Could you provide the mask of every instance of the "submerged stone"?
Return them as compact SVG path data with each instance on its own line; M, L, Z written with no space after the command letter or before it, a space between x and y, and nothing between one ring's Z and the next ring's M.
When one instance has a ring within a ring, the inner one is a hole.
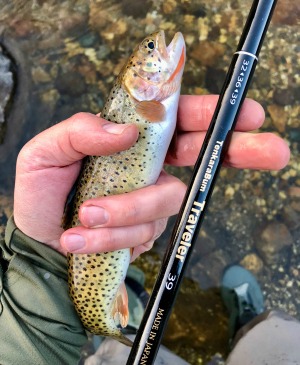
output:
M5 128L5 122L7 117L8 111L9 102L12 96L14 85L14 81L12 69L13 69L12 61L0 44L0 143L2 143L4 138Z
M283 254L283 250L291 247L294 241L292 236L289 230L285 224L278 222L270 222L263 230L259 238L256 243L256 248L260 256L266 263L271 264L279 262L280 258Z

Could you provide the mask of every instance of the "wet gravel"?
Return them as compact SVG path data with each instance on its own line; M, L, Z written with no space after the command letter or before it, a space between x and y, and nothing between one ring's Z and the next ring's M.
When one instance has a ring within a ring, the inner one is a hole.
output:
M195 94L218 93L251 4L250 0L215 1L213 5L203 1L148 0L142 3L130 0L117 1L53 0L49 1L29 0L0 1L0 45L9 45L9 50L16 60L18 88L9 112L12 123L0 148L0 234L12 209L12 195L16 155L21 146L35 134L79 111L99 112L115 78L132 49L143 37L159 28L164 29L169 39L177 31L183 31L187 46L187 62L183 79L182 93ZM259 100L266 112L266 120L261 130L274 132L287 139L292 153L289 165L279 172L222 169L196 246L189 265L164 342L192 364L221 364L227 353L227 316L219 295L220 278L225 267L233 263L239 263L254 272L262 286L267 307L283 309L300 319L300 249L300 184L299 57L298 27L299 23L299 4L291 0L278 3L261 53L259 63L248 96ZM174 223L171 218L167 231L157 242L153 251L143 256L137 263L146 271L147 287L150 292ZM172 172L187 183L192 169L169 168ZM7 86L6 95L11 94Z

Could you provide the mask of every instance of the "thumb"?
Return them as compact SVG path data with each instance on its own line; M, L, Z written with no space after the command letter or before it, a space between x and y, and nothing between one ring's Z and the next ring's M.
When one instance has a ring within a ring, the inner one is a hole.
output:
M109 122L99 117L89 113L78 113L66 120L42 132L27 143L21 152L23 162L28 162L27 170L34 170L58 166L62 167L73 163L82 159L87 155L109 155L129 148L135 143L138 137L138 130L136 126L132 124L118 124Z

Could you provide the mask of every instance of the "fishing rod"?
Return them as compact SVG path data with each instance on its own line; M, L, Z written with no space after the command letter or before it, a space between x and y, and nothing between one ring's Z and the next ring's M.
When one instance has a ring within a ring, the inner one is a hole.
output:
M158 276L144 314L143 318L127 361L127 365L150 365L154 363L163 335L166 326L173 306L190 256L201 226L216 179L228 148L241 106L244 100L258 60L258 55L276 4L276 0L254 0L245 25L236 51L233 55L218 102L197 161L183 202Z

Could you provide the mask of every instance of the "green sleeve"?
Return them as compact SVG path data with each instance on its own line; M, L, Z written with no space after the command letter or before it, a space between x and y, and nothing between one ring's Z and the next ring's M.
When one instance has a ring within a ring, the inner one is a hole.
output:
M66 258L62 255L41 243L30 238L17 229L11 217L6 228L5 241L0 242L1 252L0 287L0 365L15 365L20 364L29 365L75 365L79 362L81 348L86 341L86 335L68 294Z

